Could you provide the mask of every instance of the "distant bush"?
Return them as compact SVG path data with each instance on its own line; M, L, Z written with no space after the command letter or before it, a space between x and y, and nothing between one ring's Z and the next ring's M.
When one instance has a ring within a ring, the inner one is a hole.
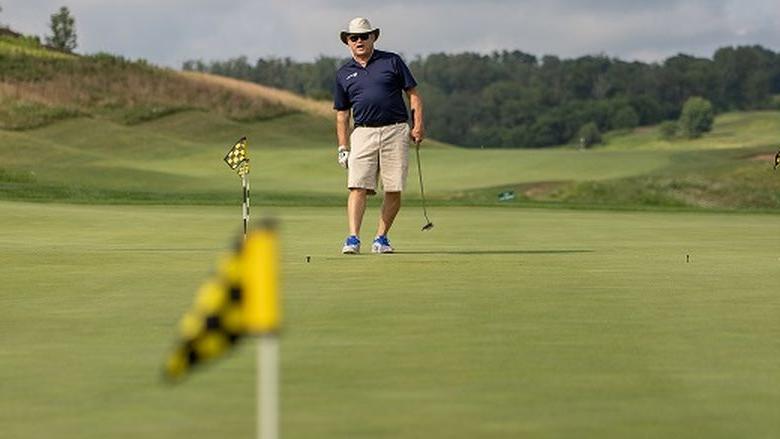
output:
M691 97L685 103L679 120L679 124L683 134L690 138L695 138L700 137L703 133L711 131L714 121L714 110L712 104L706 99L699 97Z
M37 180L34 172L30 171L24 172L26 171L5 170L7 169L0 168L0 183L35 183Z
M772 102L773 108L777 110L780 110L780 95L775 95L774 97L773 95Z
M679 129L679 124L674 121L665 121L659 125L660 138L664 140L670 140L677 136Z
M613 129L632 129L638 126L640 121L637 112L632 107L628 106L622 108L615 112L615 113L611 119L610 124Z
M0 26L0 41L4 41L10 43L12 43L17 46L28 47L40 48L41 44L39 36L29 35L22 35L15 32L7 28Z
M131 64L131 61L125 59L124 57L105 52L99 52L89 56L88 58L93 61L97 64L108 65L117 65L121 66Z
M596 124L591 122L584 125L579 129L577 137L580 142L580 146L586 148L590 147L594 145L602 143L602 137L600 132Z

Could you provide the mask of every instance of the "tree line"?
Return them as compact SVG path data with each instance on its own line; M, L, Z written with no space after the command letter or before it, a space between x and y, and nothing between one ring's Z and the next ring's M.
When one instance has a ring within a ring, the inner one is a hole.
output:
M591 140L604 131L626 129L679 119L685 104L692 97L700 98L716 112L778 108L774 95L780 94L780 54L760 46L720 47L710 59L680 54L658 63L631 62L600 55L566 59L548 55L540 58L520 51L506 51L489 54L466 53L454 54L439 53L413 59L409 65L418 82L426 104L426 124L429 135L440 140L468 147L543 147L581 141L586 133ZM315 98L327 99L331 97L335 70L347 60L323 56L312 62L296 62L288 58L262 58L251 64L245 56L224 61L205 62L196 60L186 61L182 68L233 77L282 88Z

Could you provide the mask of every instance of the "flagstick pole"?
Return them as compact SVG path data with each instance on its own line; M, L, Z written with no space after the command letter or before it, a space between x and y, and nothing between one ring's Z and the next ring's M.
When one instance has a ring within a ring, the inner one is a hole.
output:
M249 220L249 183L247 178L247 174L242 174L242 185L243 197L242 208L243 228L244 240L246 240L248 226Z
M279 434L279 340L276 334L271 333L259 337L258 346L258 426L258 439L278 439Z
M281 321L281 312L279 292L279 248L277 227L275 221L268 219L258 223L244 245L244 260L242 266L244 294L242 294L246 329L249 333L258 335L257 358L257 434L259 439L279 439L279 395L280 391L279 374L279 332Z

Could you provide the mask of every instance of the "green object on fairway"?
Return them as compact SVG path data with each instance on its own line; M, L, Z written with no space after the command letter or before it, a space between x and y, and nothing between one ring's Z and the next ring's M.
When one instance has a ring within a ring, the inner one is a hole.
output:
M505 191L498 194L498 200L501 201L510 201L514 199L515 199L515 195L514 191Z

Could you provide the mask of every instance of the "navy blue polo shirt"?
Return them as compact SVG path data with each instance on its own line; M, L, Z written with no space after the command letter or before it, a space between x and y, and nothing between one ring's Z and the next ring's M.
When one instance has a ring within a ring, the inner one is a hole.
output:
M356 124L369 124L382 125L408 121L408 115L402 95L403 91L414 88L417 84L409 69L401 58L397 54L374 49L373 53L365 68L353 59L337 71L334 92L334 109L341 111L352 109L354 119Z

